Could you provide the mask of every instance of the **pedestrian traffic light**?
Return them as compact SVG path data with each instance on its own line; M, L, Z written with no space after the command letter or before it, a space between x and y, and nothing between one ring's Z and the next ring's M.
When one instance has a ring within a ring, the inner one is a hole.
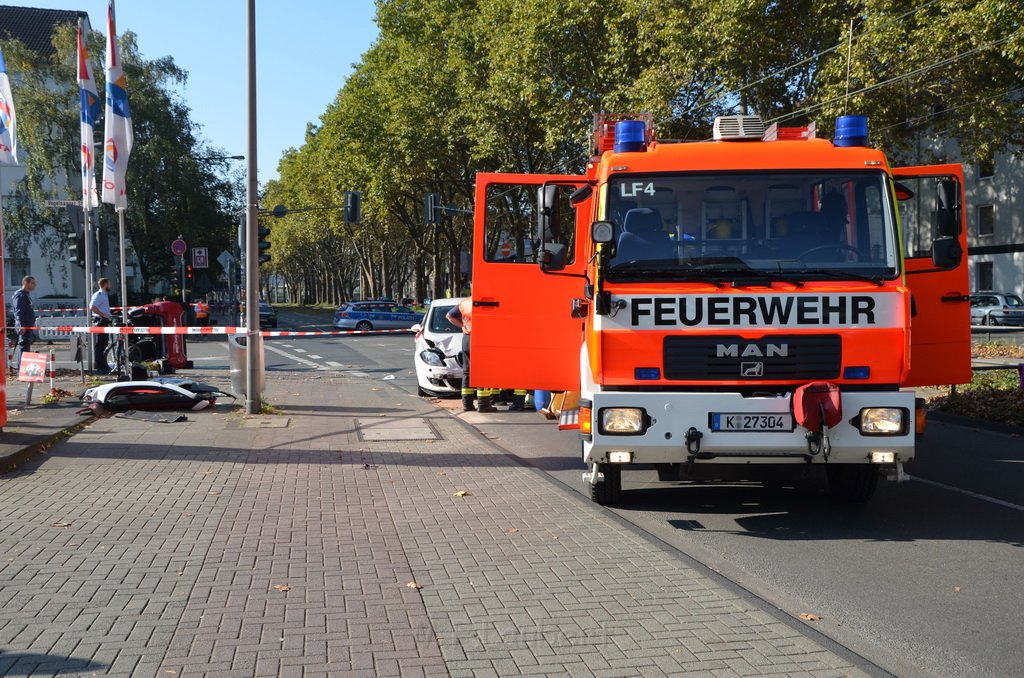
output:
M441 197L439 193L429 193L425 195L424 206L424 224L436 224L440 222L440 217Z
M361 192L349 191L345 193L344 217L345 222L351 224L359 224L361 215Z
M270 232L270 227L259 226L258 231L258 247L259 255L258 260L259 264L263 264L269 262L272 256L266 251L270 249L270 244L266 239Z
M79 266L84 268L85 264L85 243L84 232L73 232L67 234L68 242L67 246L68 252L68 261Z

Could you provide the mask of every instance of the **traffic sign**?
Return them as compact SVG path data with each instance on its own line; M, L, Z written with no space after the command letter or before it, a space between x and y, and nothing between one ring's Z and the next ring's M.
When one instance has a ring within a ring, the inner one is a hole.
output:
M194 247L192 250L192 259L194 268L208 268L208 248L204 247Z
M79 207L83 204L81 200L49 199L45 201L45 206L52 208L57 208L73 206Z
M226 250L221 252L221 253L217 258L218 264L219 262L223 269L227 270L234 261L234 257Z
M187 244L184 240L179 238L174 240L171 244L171 250L174 255L179 256L184 255L188 248Z

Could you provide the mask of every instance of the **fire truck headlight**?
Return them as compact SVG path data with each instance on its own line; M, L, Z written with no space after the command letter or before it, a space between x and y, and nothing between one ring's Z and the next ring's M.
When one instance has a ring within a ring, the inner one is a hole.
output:
M909 419L907 410L903 408L889 407L880 407L876 408L864 408L860 410L858 428L863 435L874 435L878 436L893 435L902 435L906 433Z
M605 408L600 410L600 432L604 434L620 435L641 434L646 430L647 420L643 408Z
M444 366L444 359L436 352L429 350L423 350L418 354L421 360L428 365L438 367Z

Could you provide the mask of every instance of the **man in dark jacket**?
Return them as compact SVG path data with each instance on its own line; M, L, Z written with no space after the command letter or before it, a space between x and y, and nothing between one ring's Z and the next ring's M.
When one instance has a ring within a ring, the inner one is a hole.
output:
M33 308L30 294L36 287L37 283L33 276L24 276L22 283L22 287L13 294L12 298L17 336L17 348L13 367L16 373L19 369L22 353L31 351L31 345L36 335L34 328L36 324L36 315Z

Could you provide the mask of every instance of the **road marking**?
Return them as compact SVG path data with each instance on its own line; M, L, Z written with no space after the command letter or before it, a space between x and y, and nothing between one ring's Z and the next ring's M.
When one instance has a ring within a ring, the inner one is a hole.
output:
M326 361L326 364L331 367L337 368L341 368L345 366L343 364L333 361Z
M294 348L292 349L298 353L307 353L307 351L303 349L298 348Z
M948 490L957 493L1008 508L1024 512L1024 506L967 490L914 476L908 476L911 480L942 489Z
M272 347L265 343L264 344L264 349L295 361L301 364L317 369L326 369L318 363L308 360L300 356L297 356L285 351Z
M312 354L307 355L310 359L323 360L323 356Z

